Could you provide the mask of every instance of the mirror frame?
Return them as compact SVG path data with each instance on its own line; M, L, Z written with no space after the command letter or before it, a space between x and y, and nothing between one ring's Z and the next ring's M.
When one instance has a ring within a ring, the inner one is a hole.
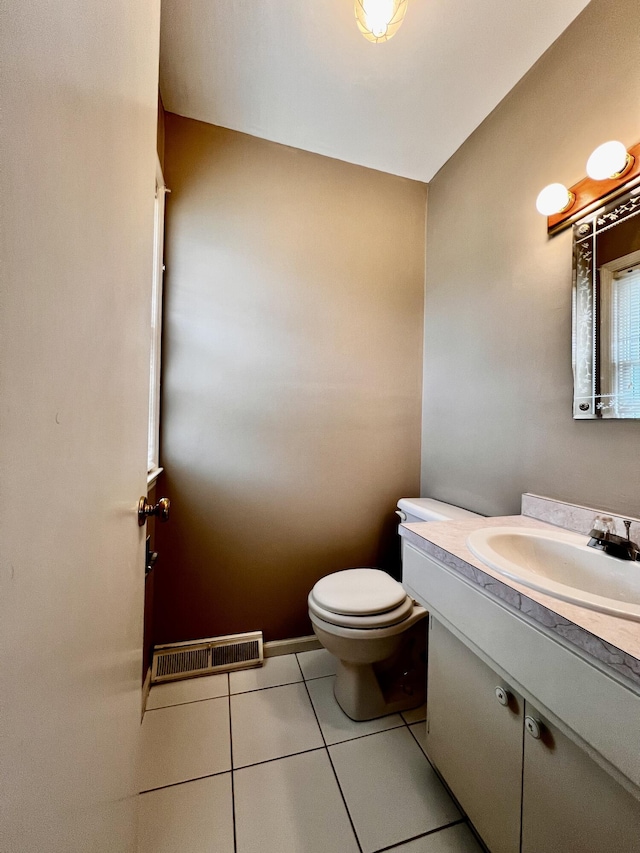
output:
M608 419L625 417L611 414L615 406L610 395L602 393L600 372L601 343L598 325L600 317L599 297L601 288L601 269L611 268L615 263L610 259L600 264L599 238L607 232L629 222L634 217L640 217L640 184L577 222L573 225L572 327L572 357L574 384L573 405L573 419ZM637 218L637 228L633 228L634 238L627 247L619 251L619 265L624 265L624 261L640 249L640 218Z

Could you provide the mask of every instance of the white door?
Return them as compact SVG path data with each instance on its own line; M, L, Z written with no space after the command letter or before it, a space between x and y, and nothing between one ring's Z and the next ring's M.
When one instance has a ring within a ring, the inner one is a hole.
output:
M12 853L116 853L135 850L145 532L136 524L136 502L146 489L149 327L152 266L159 17L159 0L28 0L4 0L1 14L0 159L0 638L0 850Z

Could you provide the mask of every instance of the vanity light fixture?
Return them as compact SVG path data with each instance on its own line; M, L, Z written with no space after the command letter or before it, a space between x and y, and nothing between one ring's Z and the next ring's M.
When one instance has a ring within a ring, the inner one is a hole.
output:
M551 236L566 227L586 213L605 197L615 197L632 184L640 182L640 143L627 150L621 142L609 141L597 147L587 161L587 176L568 189L561 184L550 184L539 193L536 202L536 206L539 212L548 217L548 232Z
M588 160L586 166L587 175L594 180L618 179L625 176L634 163L634 157L628 153L624 145L617 141L609 141L599 146L593 151Z
M536 200L536 207L539 212L544 215L549 216L553 214L567 211L572 207L576 196L561 183L553 183L546 186L539 194Z
M403 22L406 11L408 0L355 0L355 14L358 26L363 36L368 40L374 43L378 43L386 41L393 37Z

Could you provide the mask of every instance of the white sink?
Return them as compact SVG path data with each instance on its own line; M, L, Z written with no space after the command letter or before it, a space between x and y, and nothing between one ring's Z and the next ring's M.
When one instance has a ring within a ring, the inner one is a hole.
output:
M494 527L474 531L467 539L467 546L478 559L499 573L521 584L558 599L629 620L640 621L640 563L618 559L593 548L587 547L588 537L565 531L548 531L510 527Z

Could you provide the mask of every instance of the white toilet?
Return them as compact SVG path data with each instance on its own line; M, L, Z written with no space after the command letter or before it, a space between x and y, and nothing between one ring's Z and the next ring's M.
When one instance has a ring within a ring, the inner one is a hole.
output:
M308 596L309 614L315 634L323 646L338 659L338 664L334 692L339 705L350 718L358 721L367 720L416 707L424 703L426 687L426 610L411 599L400 584L382 570L371 568L355 568L332 573L317 582ZM397 512L403 522L438 521L477 517L475 513L431 499L400 499Z

